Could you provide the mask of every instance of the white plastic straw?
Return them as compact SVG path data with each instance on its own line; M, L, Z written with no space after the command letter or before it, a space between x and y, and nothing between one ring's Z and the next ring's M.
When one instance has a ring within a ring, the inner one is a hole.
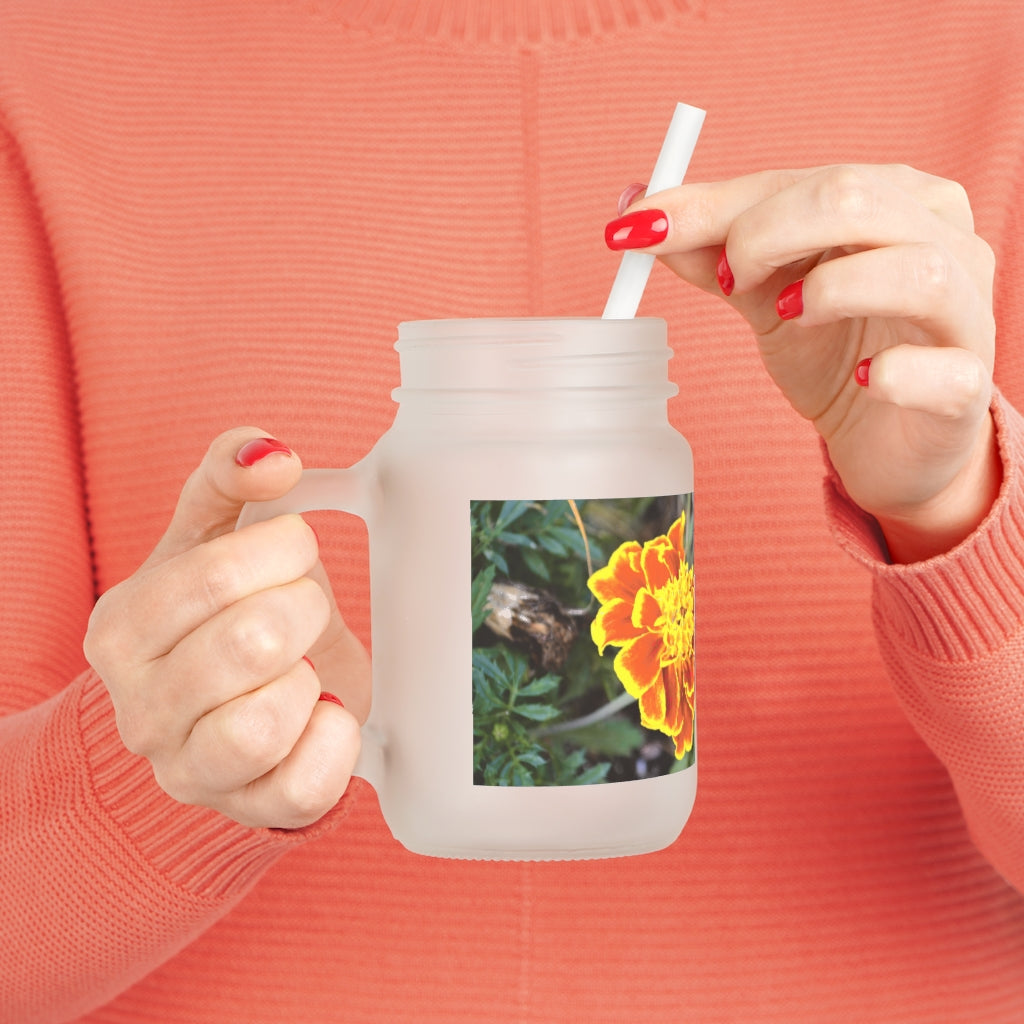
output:
M648 195L680 185L686 172L705 118L705 110L679 102L676 107L647 188ZM623 253L618 272L612 286L602 317L608 319L628 319L635 316L655 259L653 254L628 250Z

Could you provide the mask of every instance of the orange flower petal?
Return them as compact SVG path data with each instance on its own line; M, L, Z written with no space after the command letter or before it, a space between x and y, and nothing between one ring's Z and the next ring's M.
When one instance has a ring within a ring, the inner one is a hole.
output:
M640 560L642 551L641 545L636 541L630 541L622 544L618 550L626 561L628 565L631 576L637 581L638 586L642 580L642 573Z
M616 600L625 600L631 603L636 590L643 585L643 578L640 568L640 545L635 541L628 541L619 546L609 560L608 564L591 575L588 581L588 587L601 602Z
M682 722L681 702L683 703L676 678L675 665L669 665L663 668L662 677L662 689L665 695L665 712L663 718L663 731L674 736Z
M657 682L661 674L660 655L662 644L660 637L646 633L626 644L615 658L614 667L617 676L627 692L636 697L640 696Z
M693 746L695 726L695 710L692 702L687 701L684 706L684 717L680 728L675 735L676 743L676 758L682 758Z
M686 727L679 732L675 737L675 758L680 760L692 749L694 732L693 728L694 722L692 713L688 716Z
M645 587L638 591L632 608L631 623L637 630L654 631L658 620L662 615L662 610L658 601Z
M643 631L633 627L631 620L631 605L625 601L615 600L602 605L591 625L592 640L598 648L599 654L603 654L607 645L621 646L636 639Z
M640 696L639 701L641 724L647 728L663 730L666 707L664 686L655 685L650 687Z
M689 703L684 687L684 677L681 663L677 662L672 665L666 667L663 673L664 685L666 695L665 732L672 736L677 735L684 726L689 707Z
M672 525L667 534L669 541L682 559L684 552L684 545L685 513L681 513L679 517Z
M655 592L664 588L679 575L679 556L664 535L645 544L642 550L641 559L642 570L648 589Z

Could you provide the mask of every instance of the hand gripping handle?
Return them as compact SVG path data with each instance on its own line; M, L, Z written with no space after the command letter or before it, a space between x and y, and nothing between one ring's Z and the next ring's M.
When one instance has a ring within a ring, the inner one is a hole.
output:
M305 470L296 486L281 498L260 502L247 503L238 517L236 529L283 514L327 510L341 511L357 515L369 524L373 503L371 480L364 461L348 469L315 469ZM353 773L369 782L380 795L384 779L384 748L382 731L373 724L373 713L361 730L362 748Z

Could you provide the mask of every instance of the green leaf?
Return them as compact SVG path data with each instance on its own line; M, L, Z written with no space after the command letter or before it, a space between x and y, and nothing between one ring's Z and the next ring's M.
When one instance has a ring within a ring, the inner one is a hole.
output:
M557 556L564 556L567 552L567 548L559 539L553 530L547 533L543 533L538 536L537 540L541 547L545 550Z
M487 601L497 570L495 565L491 563L481 570L472 581L471 590L471 604L472 628L474 632L482 625L488 614Z
M512 531L504 531L497 536L497 540L509 546L531 548L535 546L534 540L528 535Z
M512 759L504 766L498 777L499 784L506 786L530 786L535 785L535 780L530 772L516 759Z
M575 778L574 783L580 785L588 785L603 782L609 772L611 765L607 762L603 762L592 767Z
M550 572L544 559L540 553L533 549L525 548L521 551L522 559L527 568L537 576L546 582L550 581Z
M520 697L533 697L542 695L558 688L561 680L559 676L548 674L529 681L530 682L520 688L518 692Z
M552 524L562 521L571 514L568 501L564 500L551 500L544 503L542 507L543 514L542 521L542 526L546 527Z
M511 649L503 645L499 645L494 648L496 669L508 680L510 687L519 684L526 678L529 669L528 658L525 652Z
M611 757L617 757L629 755L640 748L645 740L645 733L638 725L623 718L613 717L576 730L563 734L563 738L568 739L593 753Z
M494 661L489 648L477 648L472 651L473 701L474 714L479 716L491 712L505 709L507 705L507 692L508 688L502 669Z
M498 784L503 774L511 770L511 761L510 756L506 753L502 753L487 765L484 770L485 781L489 785L493 785Z
M568 550L584 557L586 550L586 546L580 533L575 527L569 527L559 526L551 531L550 535L565 546ZM596 549L596 545L593 539L589 539L592 555Z
M532 704L517 704L514 709L515 714L536 722L548 722L562 714L559 709L545 704L530 703Z
M540 748L535 748L519 755L519 761L535 768L541 768L546 765L547 760Z
M490 680L501 673L494 660L493 652L496 648L474 648L472 652L472 662L474 677L480 676L481 678Z
M498 516L496 528L501 529L505 529L528 511L532 503L527 500L513 500L504 502Z
M569 754L562 757L559 767L559 779L568 781L575 777L585 763L586 759L586 753L581 749L574 749Z
M483 556L500 571L508 576L509 570L508 563L502 554L489 548L483 551Z

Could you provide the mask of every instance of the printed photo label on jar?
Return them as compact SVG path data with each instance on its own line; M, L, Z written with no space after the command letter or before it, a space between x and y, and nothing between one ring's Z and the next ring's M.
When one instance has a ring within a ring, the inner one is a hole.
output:
M473 644L473 781L481 786L560 786L631 781L663 775L690 767L696 758L694 634L693 495L687 494L623 499L475 500L470 502Z

